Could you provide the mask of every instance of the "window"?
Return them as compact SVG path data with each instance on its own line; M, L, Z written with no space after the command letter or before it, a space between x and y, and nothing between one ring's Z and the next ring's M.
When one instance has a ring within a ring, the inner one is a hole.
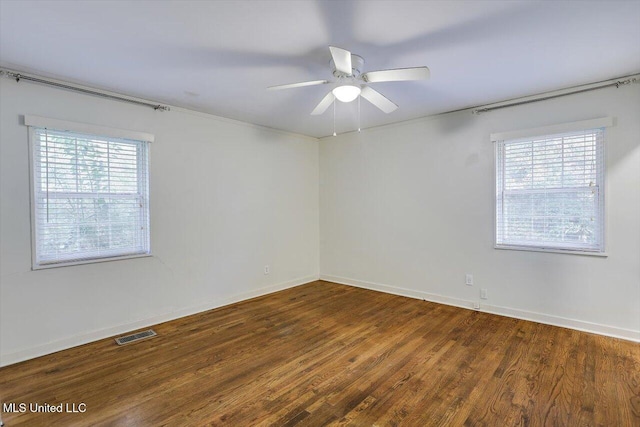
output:
M604 247L604 126L590 129L549 134L542 136L497 139L496 144L496 248L571 251L585 253L603 253Z
M67 130L59 130L38 126L30 126L32 165L32 203L33 269L93 261L145 255L150 253L148 182L148 142L137 140L107 136L99 136Z

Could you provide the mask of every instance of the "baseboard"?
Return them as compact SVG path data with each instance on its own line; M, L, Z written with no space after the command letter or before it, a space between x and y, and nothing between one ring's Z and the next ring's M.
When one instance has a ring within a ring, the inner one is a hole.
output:
M518 319L525 320L582 331L636 342L640 342L640 331L632 330L557 316L511 308L481 304L480 309L473 309L474 301L466 300L404 288L330 275L320 275L320 280L377 291L449 305Z
M235 295L231 297L220 299L203 304L189 307L133 322L99 330L33 347L0 356L0 367L9 365L60 351L99 340L122 334L202 312L290 288L318 280L319 276L315 275L295 279L278 284Z

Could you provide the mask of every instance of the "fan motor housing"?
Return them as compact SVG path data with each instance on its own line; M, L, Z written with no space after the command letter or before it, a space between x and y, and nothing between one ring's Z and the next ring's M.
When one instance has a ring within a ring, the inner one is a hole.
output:
M364 59L360 56L355 54L351 54L352 70L352 75L350 76L349 75L337 70L334 63L333 59L329 61L332 72L334 76L340 78L345 77L358 77L361 73L363 69L364 63Z

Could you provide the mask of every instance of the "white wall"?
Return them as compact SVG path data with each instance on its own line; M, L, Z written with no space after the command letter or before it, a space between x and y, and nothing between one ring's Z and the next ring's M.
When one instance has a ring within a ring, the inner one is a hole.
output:
M322 139L320 151L320 263L321 277L330 280L468 307L480 300L483 310L640 340L640 85L615 89L608 89L505 109L475 116L468 112L454 113ZM607 258L573 255L500 250L493 249L494 175L493 147L489 135L494 132L532 128L613 115L616 125L607 130ZM474 273L475 286L464 286L465 273ZM478 299L480 287L488 289L488 301Z
M474 116L466 111L326 138L320 144L315 140L179 109L165 112L0 78L0 366L318 278L318 255L324 279L468 307L478 299L479 287L488 288L490 299L481 301L485 310L640 340L640 90L640 86L603 90ZM152 133L157 137L151 148L151 216L153 257L34 271L30 270L29 174L27 130L20 120L24 113ZM493 250L493 148L488 134L613 115L616 123L607 133L608 258ZM464 286L464 273L474 273L475 287ZM262 274L266 263L272 268L269 276Z
M292 135L179 109L159 113L151 109L2 78L0 84L0 360L3 365L275 290L314 280L318 277L318 142L314 139ZM60 119L153 133L157 137L150 150L151 234L153 257L31 271L29 176L27 129L21 122L24 113ZM263 275L263 266L269 264L271 275Z

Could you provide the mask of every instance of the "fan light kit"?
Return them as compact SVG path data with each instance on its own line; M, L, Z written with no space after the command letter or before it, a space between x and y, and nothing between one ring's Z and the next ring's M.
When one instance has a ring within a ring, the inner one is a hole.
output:
M343 85L337 87L332 90L333 95L340 101L346 103L352 102L354 100L360 95L361 91L360 87L352 85Z
M269 91L334 83L336 87L327 94L323 98L311 113L313 115L323 114L329 106L334 105L334 136L336 135L335 128L335 99L345 103L351 102L362 97L385 113L391 113L399 107L379 92L371 88L368 84L383 82L425 80L430 77L430 72L427 66L408 68L373 71L361 74L364 64L363 58L339 47L330 46L332 75L337 79L333 81L325 80L319 80L268 87Z

